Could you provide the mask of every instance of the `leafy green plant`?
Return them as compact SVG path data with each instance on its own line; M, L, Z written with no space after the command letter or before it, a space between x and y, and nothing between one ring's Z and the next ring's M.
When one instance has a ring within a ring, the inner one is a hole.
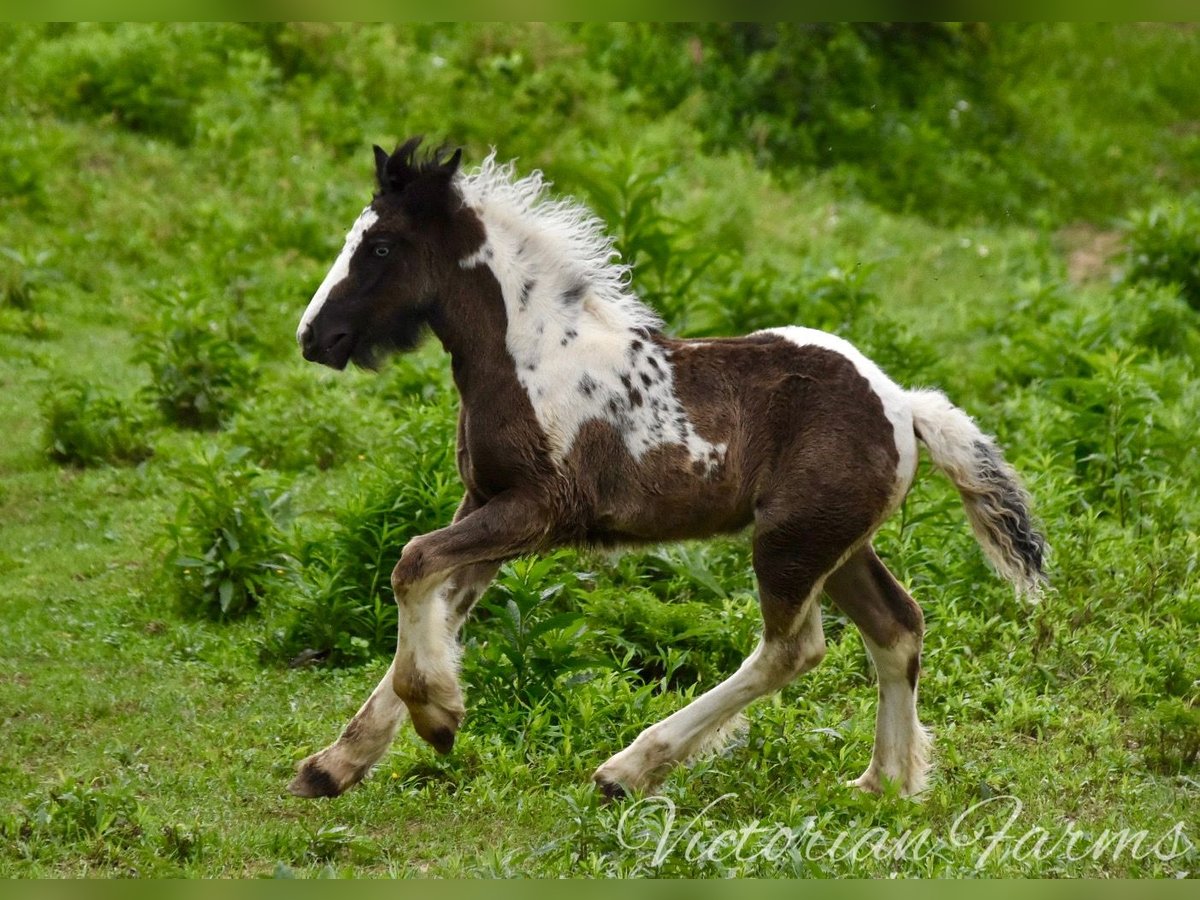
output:
M1171 202L1163 202L1135 213L1127 224L1129 247L1129 267L1126 278L1132 282L1147 281L1175 285L1191 307L1200 311L1200 195L1194 194Z
M162 832L163 853L170 858L180 863L194 862L203 859L206 847L206 834L200 826L177 823L163 825Z
M314 828L306 828L307 844L304 855L310 860L320 863L327 863L341 856L353 853L360 861L375 852L375 846L369 839L356 835L350 826L343 824L322 824Z
M1157 490L1159 478L1165 476L1171 450L1177 446L1176 439L1156 413L1163 405L1154 378L1147 378L1148 368L1135 354L1117 350L1101 351L1073 350L1066 354L1079 368L1079 373L1046 380L1047 387L1074 415L1076 471L1089 486L1093 498L1111 503L1122 527L1134 511L1139 509L1144 498Z
M172 518L165 524L166 566L180 606L185 612L220 620L238 617L254 609L293 569L280 523L286 515L289 494L275 494L262 483L262 471L246 462L247 448L234 448L227 451L208 451L179 466L175 474L185 490Z
M22 127L15 122L0 137L0 192L12 202L23 202L29 206L41 208L46 202L45 188L46 174L45 170L44 149L39 144L33 119L27 119Z
M117 850L137 845L143 838L145 815L130 786L123 782L105 783L97 779L89 780L67 777L43 794L28 795L22 805L17 831L19 839L28 843L56 839L75 844L83 843L101 849L109 847Z
M152 456L153 448L147 436L148 424L145 417L136 406L103 389L81 381L61 381L54 384L43 396L41 408L45 422L43 444L46 455L55 461L84 467L108 464L127 464L140 462Z
M0 246L0 306L25 311L33 311L38 294L48 285L62 280L62 272L48 264L54 256L50 250L32 251L21 251L9 246Z
M590 632L583 637L586 643L609 654L640 681L669 690L699 684L712 685L735 670L751 650L761 625L756 602L744 596L711 602L673 598L663 599L643 589L596 591L587 596L583 604Z
M345 462L352 452L365 450L362 417L341 385L331 385L336 390L327 390L310 378L292 378L280 390L267 394L255 394L239 405L238 411L229 428L229 437L233 444L249 448L251 459L261 467L287 471L298 471L308 469L325 470Z
M1159 771L1176 773L1190 770L1200 764L1200 707L1187 703L1183 698L1169 697L1161 700L1152 708L1139 717L1137 725L1143 753L1149 765Z
M390 584L391 572L409 538L448 524L461 498L461 489L454 466L452 411L444 406L417 406L388 443L386 449L348 493L341 507L332 511L334 521L331 529L306 541L298 552L304 568L299 595L290 621L275 650L290 655L302 651L319 652L337 666L358 662L371 655L394 652L396 633L396 610Z
M187 292L169 295L153 322L142 329L134 359L150 368L149 394L167 421L186 428L207 429L217 428L228 420L256 379L256 371L249 348L249 341L236 310L218 311L205 304L195 302Z
M160 27L144 23L125 23L117 25L81 24L41 44L28 63L27 76L56 110L87 117L112 117L120 125L131 130L164 137L179 143L189 143L195 131L191 112L208 87L226 85L226 64L229 51L245 47L251 35L238 26Z
M476 688L477 703L494 716L516 704L529 708L562 700L559 687L563 680L577 681L613 664L580 640L589 627L575 602L580 578L567 564L574 558L570 552L564 551L532 559L519 559L505 565L480 602L467 634L468 655L464 661L465 675Z
M292 613L288 625L263 643L264 658L289 659L294 666L303 661L320 661L332 666L353 666L394 650L397 630L397 612L394 600L385 588L392 565L381 552L378 558L379 567L354 578L353 563L361 559L348 560L343 550L333 548L330 552L311 555L302 580L295 588ZM361 586L361 577L370 574L371 583L365 591Z

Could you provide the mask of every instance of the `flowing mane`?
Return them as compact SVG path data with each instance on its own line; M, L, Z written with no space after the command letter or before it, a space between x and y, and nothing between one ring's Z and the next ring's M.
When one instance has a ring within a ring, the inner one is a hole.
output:
M513 264L527 275L535 276L537 270L551 281L533 285L524 300L526 310L536 303L561 301L562 295L581 284L595 304L604 308L611 323L632 330L660 331L664 325L660 317L629 289L631 266L618 261L620 256L603 222L581 203L547 196L550 184L539 169L518 179L513 161L499 164L494 149L475 170L459 173L456 184L464 203L479 215L488 231L489 241L478 255L463 261L464 266L476 265L496 254L495 262ZM511 285L500 279L507 301L520 308L525 281ZM567 305L564 313L574 319L582 307ZM551 287L562 286L556 297ZM505 253L518 259L503 260Z

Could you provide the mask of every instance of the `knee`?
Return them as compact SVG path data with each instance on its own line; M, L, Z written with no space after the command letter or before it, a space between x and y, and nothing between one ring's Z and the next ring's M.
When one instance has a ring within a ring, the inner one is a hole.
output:
M419 580L426 574L428 567L427 554L421 544L419 538L414 538L405 545L400 558L393 570L391 576L391 585L398 602L402 600L410 586Z
M919 646L924 637L925 626L923 613L919 605L910 597L906 597L907 602L904 606L904 614L900 617L902 624Z
M890 646L885 648L874 644L864 637L876 670L881 682L907 682L911 687L915 687L921 668L921 639L917 634L910 632L901 636Z
M826 655L826 646L824 640L817 642L800 641L787 645L780 646L776 652L772 654L773 658L760 670L764 679L763 688L765 692L781 689L797 677L819 665Z
M423 674L413 669L402 670L397 668L393 675L393 690L396 695L407 704L417 703L417 704L429 702L429 686Z

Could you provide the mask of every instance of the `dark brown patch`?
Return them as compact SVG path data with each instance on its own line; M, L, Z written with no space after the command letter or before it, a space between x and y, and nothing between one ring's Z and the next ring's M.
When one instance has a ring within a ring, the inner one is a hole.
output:
M871 548L867 546L859 550L825 581L825 589L831 598L878 647L891 648L905 634L913 635L919 641L923 635L924 621L920 608L893 576Z
M909 659L907 673L907 677L911 688L915 691L917 687L919 675L921 668L920 654L916 654Z
M431 730L429 734L423 736L439 754L446 755L452 751L455 740L455 732L451 729L447 727L440 727Z
M325 770L314 763L308 761L302 768L294 780L290 788L292 793L307 797L337 797L343 792L331 775Z
M426 704L429 700L429 689L424 673L409 670L402 673L398 671L393 675L393 691L407 704Z
M627 797L627 793L623 787L617 782L602 778L596 780L596 784L602 796L606 802L614 802L623 800Z
M924 619L920 608L873 551L868 562L873 580L880 591L885 596L888 607L902 628L919 636L923 635Z

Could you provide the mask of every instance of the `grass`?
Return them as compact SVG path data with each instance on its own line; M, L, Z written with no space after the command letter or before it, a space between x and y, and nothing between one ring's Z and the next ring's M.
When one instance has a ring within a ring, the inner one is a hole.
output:
M705 88L681 79L667 100L600 51L613 37L686 53L686 33L537 26L59 28L3 25L3 79L0 247L0 465L0 876L220 876L325 875L1194 876L1200 869L1198 798L1200 467L1193 435L1200 413L1200 314L1187 304L1194 247L1173 216L1196 192L1197 55L1188 31L1165 26L1005 28L991 36L987 96L1018 110L1010 140L937 144L917 196L936 197L936 171L987 151L991 173L1032 171L1022 153L1039 155L1045 190L1016 194L1020 214L1006 215L955 169L945 209L883 200L888 166L786 165L704 126ZM1037 607L1018 602L985 566L949 485L928 469L876 546L927 611L928 630L920 708L936 739L937 772L923 801L865 797L843 786L870 758L875 680L856 630L827 608L827 660L779 696L756 704L730 748L674 775L650 805L598 803L589 772L643 729L727 675L754 643L758 618L744 541L729 540L609 556L567 551L506 566L464 634L468 719L451 756L441 759L406 729L369 781L335 802L298 802L283 791L296 761L334 738L384 669L391 622L386 574L405 539L446 519L459 491L446 443L456 403L438 347L428 345L377 374L318 372L294 352L293 326L369 189L369 146L422 130L461 137L476 160L490 143L608 211L617 234L676 328L695 334L793 322L832 328L854 339L904 384L939 385L997 435L1028 480L1053 549L1054 591ZM211 536L195 511L237 508L240 484L265 499L241 520L251 537L204 560L205 601L186 603L170 565L174 535ZM820 838L868 839L875 827L891 838L930 829L935 849L901 858L821 850ZM809 837L794 853L720 852L719 834L755 825ZM278 568L237 618L221 608L223 582L262 571L236 552L257 546ZM186 91L139 94L123 57L170 72L174 53L188 56ZM666 800L680 829L700 813L707 856L688 855L686 838L656 862ZM50 455L54 408L74 412L87 467ZM219 395L221 413L191 429L162 397ZM1073 854L1016 840L1036 827L1083 832ZM226 359L233 369L173 366L169 384L151 360L172 354ZM51 95L49 86L92 49L91 82ZM107 415L61 385L83 385L137 413ZM1147 833L1141 854L1103 843L1122 830ZM1092 234L1107 251L1080 270L1073 257ZM410 100L402 111L380 110L372 83ZM1004 833L993 853L951 835ZM920 123L930 110L902 108L901 120ZM110 450L133 441L137 461ZM181 322L190 345L168 343Z

